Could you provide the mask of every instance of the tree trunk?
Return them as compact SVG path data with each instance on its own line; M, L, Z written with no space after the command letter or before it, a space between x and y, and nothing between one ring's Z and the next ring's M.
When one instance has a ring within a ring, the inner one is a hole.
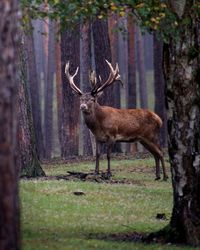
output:
M59 146L60 148L62 137L62 127L61 129L62 124L61 119L62 121L62 87L61 70L61 42L60 35L59 35L56 40L55 43L55 57L56 63L55 61L56 67L56 93L57 105L57 109L58 119L57 117L58 123L58 132L59 142ZM59 23L57 23L56 28L57 26L56 31L58 34L59 30Z
M121 108L127 108L128 88L128 43L128 37L126 33L125 36L123 30L127 30L127 17L119 17L118 20L118 26L121 30L118 34L118 55L120 74L121 78L123 83L124 83L124 87L120 89L121 95ZM126 153L130 152L130 143L121 143L121 147L122 151Z
M33 31L34 43L35 59L36 63L37 75L39 81L41 84L42 79L42 77L41 79L44 69L43 70L44 65L44 61L43 48L42 44L43 42L43 34L42 36L43 30L43 21L40 19L35 19L37 20L32 20Z
M118 25L118 18L117 14L112 14L108 19L109 37L110 40L111 54L112 59L111 60L113 66L115 67L116 63L118 63L118 29L117 31ZM118 108L120 108L121 104L121 99L120 101L121 96L120 91L120 84L117 83L113 85L114 97L113 107ZM122 152L121 147L121 143L118 143L114 146L113 151L116 152L120 153Z
M19 100L18 123L18 137L19 145L20 167L20 176L33 177L42 176L46 176L40 165L36 151L36 147L35 134L33 124L32 114L30 105L29 100L27 82L27 71L25 57L23 50L21 47L20 56L20 73L21 73L20 77L19 92L18 90L19 96Z
M200 187L200 98L200 63L198 55L200 44L198 44L197 24L197 20L193 19L190 24L182 26L180 31L181 33L179 41L171 39L168 45L164 47L165 76L167 85L167 102L168 122L169 144L169 153L172 172L173 192L174 202L172 215L170 224L172 235L177 241L193 245L194 246L200 246L200 197L199 193ZM193 1L169 1L174 12L181 18L192 17L191 12L194 12L191 8Z
M121 30L118 34L118 58L119 62L120 74L122 80L125 84L124 88L121 88L121 107L123 108L127 108L127 103L126 103L128 91L127 87L128 77L128 36L125 34L124 36L123 30L127 30L128 25L127 22L127 18L123 17L124 18L120 17L118 20L118 26L122 31Z
M17 93L18 78L17 74L18 70L16 69L18 62L17 54L19 26L18 19L18 1L16 0L11 1L1 0L0 3L0 21L1 25L0 40L0 63L1 67L0 74L0 149L0 226L0 250L15 249L20 249L20 226L18 188L18 182L19 166L16 158L17 138L16 140L17 120L17 104L16 106L17 98L16 99Z
M94 45L95 62L96 66L96 74L97 76L101 76L103 82L108 78L109 74L109 68L105 60L106 58L110 63L111 61L111 50L109 37L108 30L108 25L107 20L101 20L97 18L94 22L92 26L93 29ZM106 89L105 89L104 93L101 99L103 104L105 105L112 106L114 105L114 93L113 89L114 87L113 85ZM116 82L115 84L120 84Z
M35 56L34 43L32 27L31 22L29 24L30 30L26 32L25 36L24 36L27 61L28 69L28 79L30 91L31 99L31 105L33 117L33 121L35 134L36 138L36 148L38 156L42 159L44 156L44 150L43 137L41 119L41 109L40 102L39 85L37 76L36 63Z
M37 104L39 111L38 115L40 118L41 130L42 135L39 139L37 134L40 130L36 131L35 129L36 139L36 144L40 143L40 148L41 148L38 153L39 153L39 159L42 159L41 160L45 158L45 150L44 146L45 142L44 137L44 82L45 64L46 58L44 52L43 39L44 41L44 20L40 19L32 19L31 22L33 26L34 47L37 74L38 86L38 95L39 103ZM34 98L35 102L37 99Z
M143 38L141 32L139 28L138 27L137 38L137 53L138 51L137 60L138 69L139 79L139 86L140 100L140 104L141 108L147 108L148 106L147 90L146 77L145 63L144 50Z
M44 63L43 68L44 72L43 70L44 89L44 93L45 91L45 87L47 84L48 65L48 55L49 49L48 51L49 39L49 19L47 16L45 19L44 17L43 24L43 40L42 38L43 44L43 63ZM44 7L47 9L48 9L47 6ZM45 5L46 5L46 1L45 0ZM44 95L45 97L45 92ZM45 106L44 109L45 111ZM45 138L44 139L45 141Z
M49 21L49 26L48 31L49 35L48 44L48 51L47 72L47 80L45 84L45 121L44 119L45 127L45 158L47 159L51 159L52 149L52 140L53 120L53 88L54 78L55 66L54 68L55 62L55 28L54 21L50 20Z
M132 16L128 16L128 61L128 77L127 96L127 108L131 108L132 109L136 108L137 99L136 92L136 75L135 50L135 34L136 30L135 29L135 25L134 20ZM127 143L126 151L134 153L133 152L137 151L137 147L135 142L134 144Z
M155 113L156 113L160 116L163 122L163 127L162 125L160 136L161 134L160 142L162 147L166 147L167 131L167 120L165 104L165 86L162 63L163 59L163 43L162 41L157 39L156 34L155 32L153 38L154 66L154 83L155 103L155 109L154 107Z
M82 78L81 79L81 90L84 92L89 92L91 89L89 78L89 73L91 69L91 30L90 23L88 22L81 26L81 74ZM83 119L83 117L81 117L81 125L82 135L83 155L91 155L93 154L92 149L92 144L91 140L93 135L90 132L85 123Z
M98 76L100 75L103 82L105 82L107 79L109 75L109 68L105 60L106 58L110 63L111 61L111 50L109 37L108 28L108 24L107 20L101 20L97 18L93 23L92 27L93 31L94 47L95 62L96 68L96 75ZM105 89L103 94L99 101L102 104L108 106L114 106L114 85L112 85ZM104 153L108 150L107 149L105 145L102 146L102 150ZM113 84L120 84L117 82Z
M108 22L109 34L111 53L111 61L113 66L115 66L118 61L118 29L117 31L118 25L118 18L117 14L113 14L109 17ZM113 85L114 93L114 103L113 103L115 108L120 108L120 84L115 84Z
M134 21L132 16L129 16L128 19L128 90L127 107L130 108L136 108L136 103L137 99L136 92L136 72L135 53L135 26Z
M144 44L145 58L145 65L146 71L153 71L153 35L148 33L145 33L143 37Z
M64 159L65 158L76 155L78 155L78 151L79 145L78 146L79 138L79 113L80 115L79 108L79 97L74 93L70 87L66 77L64 68L66 63L70 60L70 70L71 74L75 73L76 68L80 65L80 55L79 28L72 30L67 30L61 34L61 51L62 73L62 87L63 91L62 93L63 97L62 98L63 102L62 119L62 131L61 154ZM77 86L79 86L80 78L79 72L74 80Z

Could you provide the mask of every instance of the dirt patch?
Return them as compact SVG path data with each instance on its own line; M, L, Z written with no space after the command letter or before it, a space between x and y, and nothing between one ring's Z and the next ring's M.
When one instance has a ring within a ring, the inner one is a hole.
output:
M142 181L129 179L125 178L121 179L115 179L114 176L108 177L106 172L101 172L101 173L97 175L91 172L89 173L82 172L68 171L68 174L66 175L48 176L45 177L29 178L24 177L23 179L34 180L36 179L41 180L55 180L78 181L87 181L99 183L119 184L135 184L143 186L145 186L145 185Z
M131 232L129 233L122 233L104 234L98 234L92 233L94 234L89 234L88 239L98 239L102 240L117 241L129 241L140 242L144 242L144 238L145 240L147 236L147 234L135 232Z
M137 242L141 243L150 244L154 243L171 245L172 243L166 235L167 234L163 231L165 230L160 230L160 231L152 233L148 233L132 232L122 233L104 234L101 233L97 234L93 233L88 235L87 238L90 239L96 239L112 241L127 242Z

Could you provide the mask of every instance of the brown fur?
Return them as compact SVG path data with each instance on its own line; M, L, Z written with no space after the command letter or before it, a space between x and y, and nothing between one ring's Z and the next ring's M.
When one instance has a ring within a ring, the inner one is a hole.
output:
M160 179L160 168L159 161L161 161L163 170L163 177L165 181L168 178L165 169L163 155L161 148L158 143L159 139L159 131L162 125L162 121L158 115L151 111L146 109L118 109L106 106L100 106L95 98L88 94L83 94L83 97L81 97L81 107L85 107L85 110L82 109L85 121L88 127L94 135L97 142L103 142L108 144L108 151L107 155L108 159L108 174L110 174L110 155L111 147L114 143L119 142L133 142L138 141L148 150L152 153L155 159L156 165L156 179ZM99 170L99 159L98 144L97 149L96 171L98 174Z
M99 159L100 155L99 150L99 142L107 143L108 148L107 152L108 166L107 172L109 177L111 175L110 166L110 154L112 145L116 142L131 142L138 141L152 153L155 159L156 167L156 179L160 179L160 161L163 169L163 179L167 180L168 176L167 176L164 163L163 152L158 142L159 138L159 130L162 125L161 119L154 112L144 109L117 109L105 106L100 106L97 102L97 98L99 94L116 80L120 81L120 77L118 63L114 70L112 66L107 60L106 62L111 70L108 78L103 84L100 77L101 86L96 85L97 80L94 74L92 76L93 88L91 93L84 93L74 84L74 78L78 71L78 67L74 75L70 75L69 70L69 61L65 67L65 72L71 87L80 97L80 107L83 112L84 118L87 125L94 135L96 139L96 165L95 172L99 174Z

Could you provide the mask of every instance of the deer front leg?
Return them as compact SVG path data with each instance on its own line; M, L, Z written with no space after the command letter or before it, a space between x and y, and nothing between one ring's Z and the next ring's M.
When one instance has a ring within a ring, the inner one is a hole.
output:
M111 175L110 160L111 150L112 152L112 145L113 145L110 141L107 146L107 160L108 164L107 173L108 179Z
M96 161L95 170L95 174L99 174L99 162L100 154L99 143L96 139Z

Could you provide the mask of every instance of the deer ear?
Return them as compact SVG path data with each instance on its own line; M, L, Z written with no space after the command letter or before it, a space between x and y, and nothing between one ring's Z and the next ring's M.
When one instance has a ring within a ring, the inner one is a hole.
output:
M95 92L91 92L91 95L96 98L100 97L103 93L103 91L101 91L97 93Z

